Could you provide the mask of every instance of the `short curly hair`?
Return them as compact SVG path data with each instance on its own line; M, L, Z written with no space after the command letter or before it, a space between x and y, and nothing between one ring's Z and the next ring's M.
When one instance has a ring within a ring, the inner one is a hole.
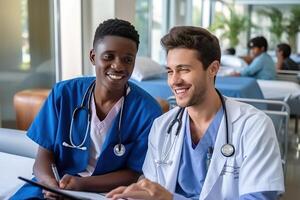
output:
M283 56L284 58L288 58L290 56L291 52L291 48L289 44L283 43L281 43L277 45L278 50L283 52Z
M184 48L196 50L198 53L198 58L203 64L205 71L211 63L216 60L220 62L221 55L221 51L220 47L219 42L216 36L215 36L205 29L200 27L186 26L178 26L172 28L169 33L164 36L161 40L161 44L168 54L168 51L177 48Z
M130 22L123 20L115 18L116 19L109 19L101 23L100 23L95 32L93 43L93 48L95 48L98 42L102 40L105 36L117 36L124 37L130 39L136 43L137 48L138 50L139 42L139 35L137 31L133 25Z

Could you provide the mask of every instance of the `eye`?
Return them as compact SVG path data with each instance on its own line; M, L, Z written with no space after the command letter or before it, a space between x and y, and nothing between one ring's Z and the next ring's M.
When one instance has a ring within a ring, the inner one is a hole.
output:
M113 60L114 59L114 55L112 54L110 54L106 53L108 54L103 54L102 57L103 60L108 61Z
M173 71L171 70L166 70L168 75L172 75L173 73Z
M180 67L178 71L181 72L189 72L190 70L190 69L185 67L181 67L181 69Z
M123 58L123 62L127 64L132 64L134 61L134 57L128 56L127 56Z

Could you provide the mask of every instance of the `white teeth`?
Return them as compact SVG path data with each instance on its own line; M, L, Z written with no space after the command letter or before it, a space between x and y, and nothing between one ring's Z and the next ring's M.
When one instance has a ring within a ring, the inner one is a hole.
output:
M175 90L176 94L184 93L186 90L187 89L177 89Z
M108 75L111 79L118 80L122 79L122 76L111 74Z

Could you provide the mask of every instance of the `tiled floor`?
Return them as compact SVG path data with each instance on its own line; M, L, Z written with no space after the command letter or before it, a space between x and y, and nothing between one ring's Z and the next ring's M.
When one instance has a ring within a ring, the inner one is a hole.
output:
M300 140L300 130L298 130L298 134L294 134L294 119L291 119L290 124L290 128L289 141L289 145L287 161L287 171L285 179L285 189L286 191L282 198L284 200L299 200L300 198L300 147L299 142L297 145L297 139ZM296 148L298 145L298 151Z

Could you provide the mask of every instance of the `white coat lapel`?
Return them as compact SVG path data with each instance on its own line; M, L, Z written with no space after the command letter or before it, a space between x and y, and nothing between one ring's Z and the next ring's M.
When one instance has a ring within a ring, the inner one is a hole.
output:
M173 150L170 153L170 159L172 162L172 164L168 165L163 168L162 167L163 173L161 174L165 174L165 187L170 191L175 191L176 184L177 182L178 170L181 156L183 141L185 133L185 129L187 117L188 116L186 108L185 110L182 119L182 126L178 136L177 140L174 144ZM173 142L175 138L175 134L176 130L175 125L172 131L172 136L171 141L168 145L172 145ZM167 146L170 148L172 146Z
M202 200L206 198L219 178L224 167L227 158L221 154L221 148L226 142L226 124L225 115L224 113L217 135L213 153L211 162L206 177L199 199ZM239 107L234 107L234 106L229 99L226 99L226 106L228 121L228 125L229 143L231 143L232 139L232 135L233 131L232 126L235 121L239 118L241 114L240 109ZM214 195L218 196L218 193Z
M200 200L206 198L209 193L219 177L223 169L226 159L221 153L221 151L220 147L226 142L226 138L225 117L223 116L218 133L216 140L214 149L211 161L206 177L205 182L204 182L200 196Z

